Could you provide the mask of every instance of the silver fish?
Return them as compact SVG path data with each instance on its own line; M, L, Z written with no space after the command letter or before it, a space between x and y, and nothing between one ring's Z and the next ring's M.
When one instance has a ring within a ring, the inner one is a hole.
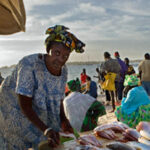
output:
M131 142L130 142L125 143L131 146L136 148L137 149L146 150L150 150L150 146L149 146L145 144L133 141Z
M112 150L136 150L136 149L124 143L118 142L112 142L106 145L106 147L110 148Z
M73 147L66 150L110 150L112 149L106 148L100 148L90 145L80 145Z
M140 137L138 140L139 142L150 146L150 141L144 137Z
M146 139L150 140L150 131L148 130L141 130L140 132L141 136L145 137Z

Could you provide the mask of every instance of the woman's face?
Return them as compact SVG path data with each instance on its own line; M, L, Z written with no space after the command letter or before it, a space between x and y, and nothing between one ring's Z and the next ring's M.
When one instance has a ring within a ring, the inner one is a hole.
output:
M68 59L70 54L70 50L68 50L68 48L62 44L61 43L59 44L53 44L50 51L49 56L49 61L48 61L51 65L54 70L61 70L62 66L65 64Z

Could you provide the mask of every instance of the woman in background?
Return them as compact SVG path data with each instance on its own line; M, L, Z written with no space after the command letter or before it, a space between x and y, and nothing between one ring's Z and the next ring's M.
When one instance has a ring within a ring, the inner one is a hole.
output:
M101 116L106 114L105 108L101 103L91 96L87 94L84 94L80 93L79 84L79 82L75 80L72 80L67 83L69 91L67 95L64 100L63 105L64 103L64 108L66 116L70 122L71 126L77 130L77 131L81 132L85 131L89 131L93 129L97 126L98 118Z
M125 79L125 81L124 85L126 86L124 90L124 96L121 103L121 106L117 107L115 114L118 120L128 125L133 128L135 128L140 121L150 121L150 100L146 92L142 86L138 86L139 82L139 80L136 75L130 75L129 77Z

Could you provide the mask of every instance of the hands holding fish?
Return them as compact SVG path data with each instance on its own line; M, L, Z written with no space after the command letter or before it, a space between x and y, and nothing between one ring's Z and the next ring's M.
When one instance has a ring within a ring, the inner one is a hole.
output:
M52 147L57 147L59 145L60 141L59 132L57 132L52 129L51 129L47 131L45 135L46 136L47 136L49 146Z

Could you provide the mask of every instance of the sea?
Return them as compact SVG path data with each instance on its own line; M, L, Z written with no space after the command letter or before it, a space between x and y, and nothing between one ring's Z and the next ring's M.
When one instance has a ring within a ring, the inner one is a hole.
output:
M86 70L87 75L91 77L91 79L97 82L97 78L96 78L92 76L97 76L96 68L99 67L100 67L101 63L97 63L97 62L95 63L79 63L75 64L77 63L74 63L70 64L72 63L67 64L68 70L68 81L74 79L76 79L78 77L80 80L80 75L84 67ZM6 78L7 76L11 74L15 67L15 65L13 65L9 67L1 67L0 70L2 77ZM129 64L133 65L133 66L135 70L137 74L138 72L138 66L139 62L134 62Z

